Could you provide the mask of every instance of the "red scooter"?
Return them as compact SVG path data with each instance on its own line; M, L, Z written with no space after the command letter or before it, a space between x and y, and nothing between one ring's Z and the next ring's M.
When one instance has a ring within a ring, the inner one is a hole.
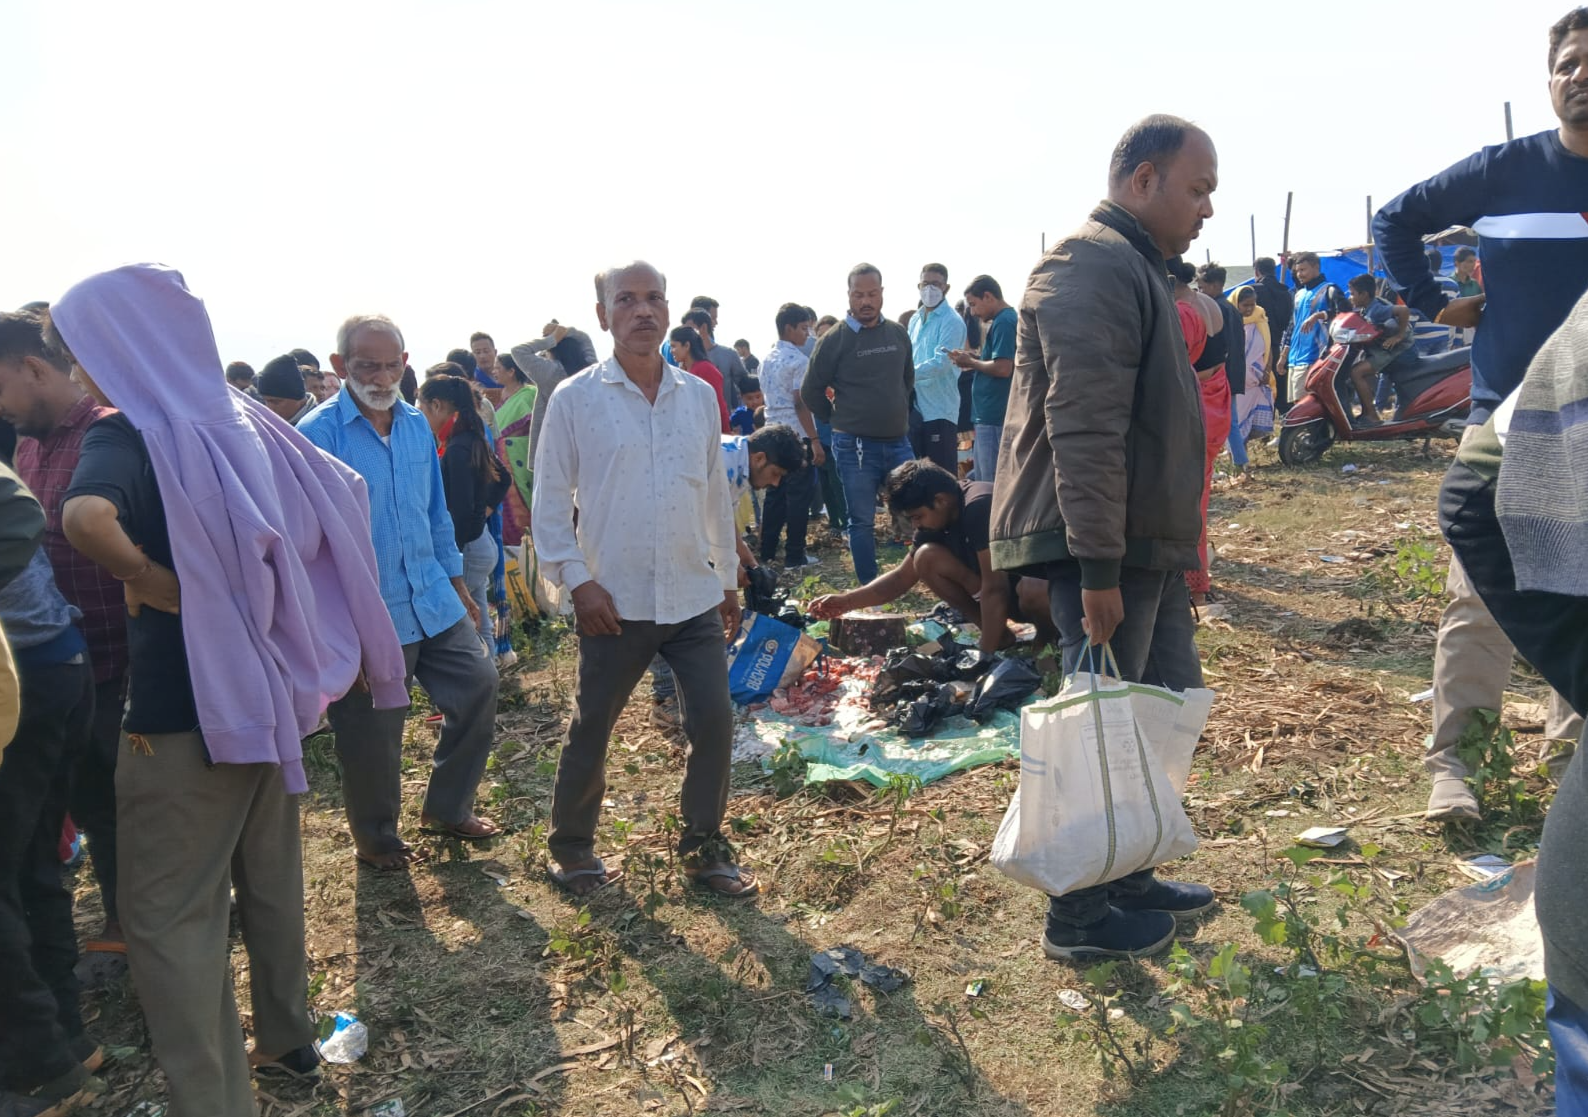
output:
M1382 332L1358 312L1338 314L1329 326L1333 345L1307 372L1304 394L1282 418L1278 441L1278 456L1286 465L1298 465L1317 460L1336 441L1380 441L1440 437L1460 438L1470 409L1471 372L1470 347L1404 362L1389 370L1395 387L1396 407L1393 416L1377 427L1355 428L1340 395L1341 384L1349 382L1348 370L1359 358L1362 347L1378 339Z

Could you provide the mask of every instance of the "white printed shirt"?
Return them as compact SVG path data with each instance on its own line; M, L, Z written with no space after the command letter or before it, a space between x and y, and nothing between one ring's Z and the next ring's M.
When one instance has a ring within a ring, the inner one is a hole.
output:
M804 436L804 430L799 421L795 401L800 390L808 364L808 357L800 348L780 339L761 364L760 380L765 400L766 422L785 424L792 427L798 435Z
M667 365L653 405L611 357L563 382L552 395L535 455L532 519L540 571L566 594L592 579L612 595L620 619L673 625L721 605L725 593L736 591L738 566L729 479L724 464L717 393L702 380Z

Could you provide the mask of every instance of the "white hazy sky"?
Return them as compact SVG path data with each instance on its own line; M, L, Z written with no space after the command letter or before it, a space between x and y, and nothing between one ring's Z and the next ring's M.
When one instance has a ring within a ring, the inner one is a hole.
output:
M642 255L667 272L675 321L697 292L722 300L720 341L746 336L760 354L776 339L771 319L786 299L841 314L847 268L863 258L883 269L890 316L914 304L916 271L929 259L947 263L954 288L987 271L1013 300L1048 237L1078 225L1102 192L1110 148L1129 121L1158 110L1191 117L1211 132L1220 153L1221 188L1194 258L1249 263L1249 216L1255 216L1259 253L1279 249L1286 190L1296 191L1290 246L1326 249L1364 241L1365 195L1380 202L1481 146L1504 140L1503 103L1511 100L1518 136L1555 126L1547 98L1546 31L1571 0L1387 0L1330 13L1314 4L1192 4L1162 0L807 3L451 0L57 3L10 0L0 41L0 92L9 140L0 185L0 307L57 296L82 276L135 259L176 265L207 302L225 358L261 363L298 344L326 358L339 320L354 311L385 311L406 330L413 363L422 369L482 328L504 345L536 335L549 316L595 330L591 275L606 263Z

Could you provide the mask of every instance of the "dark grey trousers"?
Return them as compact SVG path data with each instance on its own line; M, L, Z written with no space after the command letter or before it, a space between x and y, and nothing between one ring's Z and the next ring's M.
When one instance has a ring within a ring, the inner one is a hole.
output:
M1203 686L1202 670L1194 642L1195 626L1183 573L1125 567L1119 573L1124 618L1109 644L1124 680L1181 691ZM1079 564L1065 561L1048 566L1051 616L1059 632L1065 673L1075 671L1085 645ZM1142 893L1152 886L1155 874L1149 868L1116 881L1051 898L1048 919L1053 924L1073 927L1093 924L1108 915L1109 892ZM1100 654L1094 668L1102 670Z
M449 825L468 820L493 743L499 678L493 661L487 657L475 628L464 618L442 633L403 647L407 671L425 690L443 718L423 810L427 816ZM368 855L394 852L404 847L396 826L401 807L401 750L407 708L376 710L367 691L355 690L329 707L328 716L335 735L345 809L358 852Z
M677 682L683 725L689 746L681 795L682 834L678 852L688 854L719 835L727 800L733 734L724 631L716 607L676 625L624 620L620 636L580 636L575 709L556 774L549 848L558 864L568 865L594 856L596 827L606 787L605 765L610 736L622 709L654 657L660 655L670 667Z

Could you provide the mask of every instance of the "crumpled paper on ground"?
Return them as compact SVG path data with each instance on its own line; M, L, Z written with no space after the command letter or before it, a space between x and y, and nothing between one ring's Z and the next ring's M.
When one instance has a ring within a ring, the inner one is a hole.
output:
M1427 959L1439 958L1459 977L1478 969L1501 981L1544 978L1544 948L1533 904L1536 861L1520 862L1490 880L1447 891L1414 913L1397 935L1407 948L1412 973L1424 982Z

